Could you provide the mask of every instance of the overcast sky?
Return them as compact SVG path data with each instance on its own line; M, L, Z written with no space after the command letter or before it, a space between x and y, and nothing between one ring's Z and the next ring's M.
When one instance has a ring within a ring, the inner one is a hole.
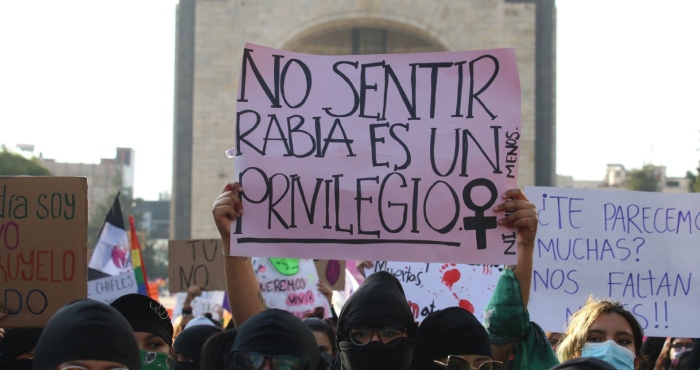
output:
M0 25L0 145L33 144L43 156L65 162L97 163L102 158L114 158L117 147L130 147L136 150L135 196L150 200L171 189L174 58L175 0L60 1L3 1ZM700 158L700 119L696 110L700 103L700 74L697 65L700 1L558 0L557 70L557 172L581 180L602 180L607 163L619 163L635 169L646 163L667 166L667 176L681 176L696 167Z

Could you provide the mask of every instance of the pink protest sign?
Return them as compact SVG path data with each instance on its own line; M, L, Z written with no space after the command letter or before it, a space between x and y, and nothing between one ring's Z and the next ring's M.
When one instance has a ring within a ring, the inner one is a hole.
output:
M242 184L244 215L232 225L231 253L238 255L350 260L380 260L494 264L515 264L516 231L499 226L493 209L507 189L516 188L521 131L520 87L515 52L511 49L411 54L333 56L306 55L247 44L243 52L238 98L235 149L235 179Z

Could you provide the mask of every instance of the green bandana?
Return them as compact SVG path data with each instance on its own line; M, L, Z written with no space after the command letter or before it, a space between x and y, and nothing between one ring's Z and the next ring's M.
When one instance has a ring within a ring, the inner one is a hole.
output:
M530 321L529 312L524 308L520 286L512 270L507 268L503 271L492 296L485 309L485 326L488 332L492 344L501 346L515 342L515 350L514 370L531 370L549 369L559 363L543 330L535 323Z
M141 370L166 370L169 368L169 364L172 358L166 354L148 351L140 350L141 360Z

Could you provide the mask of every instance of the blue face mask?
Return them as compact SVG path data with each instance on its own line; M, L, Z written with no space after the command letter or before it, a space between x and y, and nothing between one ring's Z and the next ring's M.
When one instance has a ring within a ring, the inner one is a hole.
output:
M634 370L634 365L635 355L633 351L619 345L612 340L610 340L600 343L585 343L582 349L581 357L590 357L602 360L610 364L619 370Z

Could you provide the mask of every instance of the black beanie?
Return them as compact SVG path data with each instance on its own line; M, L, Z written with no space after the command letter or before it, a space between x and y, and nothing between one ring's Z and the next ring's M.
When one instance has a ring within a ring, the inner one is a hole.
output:
M413 315L409 307L401 284L395 276L385 271L379 271L367 277L357 290L348 298L341 311L338 321L336 333L338 343L349 338L346 330L351 327L362 326L373 328L381 328L387 326L396 326L406 328L410 338L416 331L416 326Z
M473 314L459 307L452 307L436 311L430 314L423 320L416 333L414 340L414 348L410 370L421 370L430 369L435 367L433 360L437 360L452 355L471 354L492 357L491 345L487 331Z
M115 309L103 303L94 300L84 299L69 304L63 307L49 320L38 341L33 361L33 370L52 370L58 365L65 362L79 360L96 360L116 362L124 365L133 370L140 370L140 353L133 332L124 317Z
M209 337L224 331L216 326L204 325L197 325L195 326L189 327L182 331L177 337L174 342L174 352L183 354L198 363L200 360L202 347Z
M159 302L141 294L133 293L122 296L111 303L111 306L118 310L127 320L134 332L144 332L153 334L163 338L168 345L172 347L173 330L173 326L167 311Z
M302 358L309 362L307 369L313 370L324 368L325 364L312 331L303 321L290 313L279 309L267 309L246 320L238 329L232 350L238 350L253 351L269 355L288 355Z

